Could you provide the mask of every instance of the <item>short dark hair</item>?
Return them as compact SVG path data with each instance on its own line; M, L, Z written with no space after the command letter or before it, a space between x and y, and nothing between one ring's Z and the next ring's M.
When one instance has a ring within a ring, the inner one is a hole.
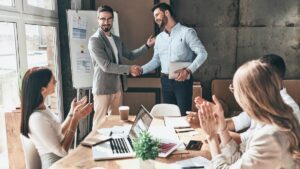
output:
M108 12L112 14L112 17L114 17L113 10L110 6L106 5L101 5L103 6L99 6L97 10L97 15L99 18L99 13L102 12Z
M28 137L29 129L29 120L30 116L34 111L44 100L42 95L41 92L42 87L47 87L53 75L51 70L47 68L43 67L36 67L28 70L27 71L24 76L22 81L21 96L21 132L24 136Z
M280 77L281 78L283 79L285 75L286 70L286 66L284 61L282 57L278 55L274 54L267 54L263 56L258 59L263 63L269 64L278 74Z
M169 4L165 3L159 3L155 5L154 5L151 11L154 12L154 10L156 10L158 8L162 11L164 12L168 10L170 13L172 17L174 17L174 13L172 8Z

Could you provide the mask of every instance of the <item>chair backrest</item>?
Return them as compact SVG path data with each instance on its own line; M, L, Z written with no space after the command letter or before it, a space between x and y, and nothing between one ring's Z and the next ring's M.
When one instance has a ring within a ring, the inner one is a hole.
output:
M24 153L26 169L40 169L41 167L41 162L40 157L35 146L32 141L28 138L20 134L20 138L21 140Z
M288 94L295 100L298 105L300 105L300 88L299 90L300 80L298 79L293 79L289 80L284 80L283 83L284 83L283 85L286 89Z
M230 92L229 87L229 86L232 82L232 80L230 79L215 79L217 80L213 80L211 86L211 93L216 96L227 104L230 111L240 111L242 110L236 101L232 92Z
M173 104L169 104L161 103L163 104L158 104L154 105L150 113L151 114L155 117L164 116L181 116L180 110L178 106Z

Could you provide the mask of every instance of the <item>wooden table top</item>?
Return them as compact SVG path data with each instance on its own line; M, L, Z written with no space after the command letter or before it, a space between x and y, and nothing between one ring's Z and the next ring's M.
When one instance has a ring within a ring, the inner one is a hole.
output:
M90 169L96 167L101 167L107 169L139 169L139 158L118 159L114 160L94 161L92 157L92 152L91 148L80 145L75 149L70 151L69 154L55 163L50 169ZM159 169L160 168L168 168L168 164L180 160L182 160L198 156L201 156L209 159L211 158L210 153L208 150L208 144L203 144L201 151L188 151L184 150L185 153L181 153L177 151L166 158L162 158L158 157L155 161L155 167ZM129 121L125 122L120 120L120 117L116 115L108 116L103 127L112 127L115 125L132 124L134 119L134 115L129 117ZM205 138L202 134L190 137L188 133L180 133L179 137L184 143L188 143L189 140L202 140ZM163 120L159 119L153 120L154 125L163 125ZM96 131L92 131L86 138L94 137L98 134Z

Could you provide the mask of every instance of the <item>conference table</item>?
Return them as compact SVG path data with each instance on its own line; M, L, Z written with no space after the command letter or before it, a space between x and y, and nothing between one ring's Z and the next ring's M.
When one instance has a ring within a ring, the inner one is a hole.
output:
M75 149L69 151L68 155L61 159L51 166L51 169L93 169L91 168L98 169L138 169L140 160L136 158L119 159L98 161L93 160L92 151L90 147L83 146L79 144ZM192 136L187 132L182 133L178 133L178 138L186 144L191 140L200 140L204 143L200 151L188 150L175 151L170 155L166 158L161 158L159 157L154 160L155 168L160 169L166 169L170 163L173 163L177 161L199 156L204 157L208 159L211 159L210 153L208 149L208 145L204 142L205 136L202 134L201 129L196 129L200 134ZM103 127L106 128L112 127L116 125L125 125L132 124L134 120L135 116L130 116L128 121L121 121L120 116L116 115L110 115L112 116L107 116ZM155 118L150 125L156 125L161 126L165 125L163 119ZM85 139L93 137L98 137L96 136L100 134L96 131L91 131Z

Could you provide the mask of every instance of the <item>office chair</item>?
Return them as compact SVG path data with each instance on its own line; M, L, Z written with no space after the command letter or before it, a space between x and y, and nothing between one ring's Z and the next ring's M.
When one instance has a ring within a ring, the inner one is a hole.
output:
M166 116L181 116L180 110L178 106L173 104L169 104L161 103L163 104L158 104L154 105L150 113L151 114L155 117Z
M35 146L32 141L28 138L20 134L20 137L24 153L25 161L25 163L26 169L40 169L41 167L41 162L40 157Z

